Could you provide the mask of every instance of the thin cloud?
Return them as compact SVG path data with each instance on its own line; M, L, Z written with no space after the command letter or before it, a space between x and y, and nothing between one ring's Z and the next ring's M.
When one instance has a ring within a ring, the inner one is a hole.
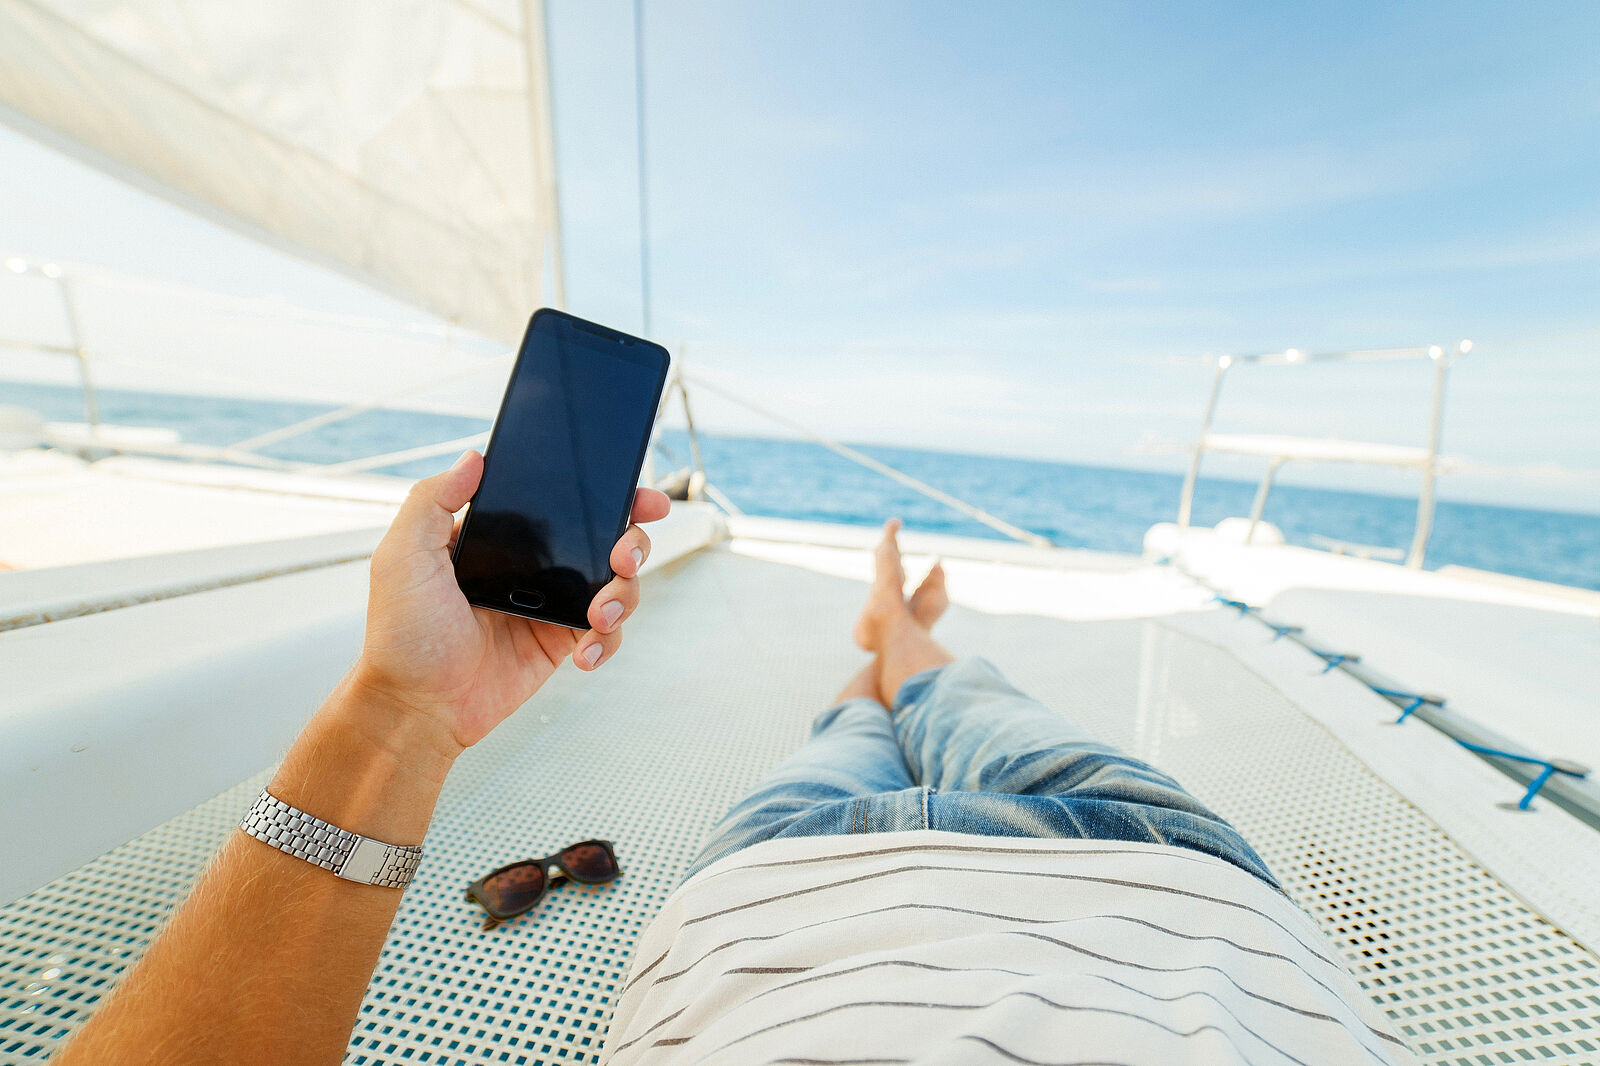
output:
M1409 193L1424 188L1448 171L1446 159L1459 166L1459 147L1443 141L1429 144L1384 144L1342 149L1316 143L1203 153L1181 152L1114 156L1103 152L1093 166L1077 160L997 184L968 198L969 208L991 214L1040 220L1088 222L1100 228L1178 221L1204 221L1271 214Z

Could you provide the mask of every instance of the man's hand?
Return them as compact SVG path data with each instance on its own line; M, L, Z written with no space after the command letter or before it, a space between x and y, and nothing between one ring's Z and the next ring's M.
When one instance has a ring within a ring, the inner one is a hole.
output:
M586 633L469 607L456 582L449 552L457 535L453 514L468 502L482 475L482 458L469 451L450 471L416 484L372 558L367 637L360 661L303 729L270 782L272 796L348 831L394 844L421 844L453 759L525 702L570 654L584 670L608 661L620 645L618 627L638 603L638 573L651 545L637 525L630 526L610 556L618 576L591 603ZM233 1063L313 1064L339 1061L401 895L393 889L353 883L238 832L233 834L166 930L74 1041L56 1056L63 1065ZM663 493L640 489L631 514L635 523L661 519L670 507Z
M591 630L581 633L560 626L470 607L456 582L450 554L460 530L454 516L476 492L483 470L482 456L469 450L445 473L417 482L373 556L365 645L351 682L403 706L437 727L437 745L450 755L477 742L531 696L569 655L580 669L591 670L612 659L621 643L620 626L639 604L638 572L650 551L650 541L638 524L665 518L671 505L663 492L641 488L635 496L630 525L611 552L610 563L617 576L600 591L587 611Z

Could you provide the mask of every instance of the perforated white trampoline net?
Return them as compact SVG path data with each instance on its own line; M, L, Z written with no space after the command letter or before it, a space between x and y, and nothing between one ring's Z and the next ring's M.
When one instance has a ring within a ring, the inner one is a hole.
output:
M806 735L810 720L861 659L847 636L860 585L718 551L707 550L653 578L647 608L630 628L624 660L592 677L569 672L458 765L441 803L418 878L409 889L368 993L346 1059L353 1064L597 1062L609 1014L636 939L693 857L710 823ZM1105 737L1158 763L1241 828L1340 949L1363 985L1430 1064L1600 1061L1600 962L1525 906L1273 687L1217 647L1153 621L1075 623L953 610L941 630L952 647L992 658L1021 686ZM257 778L0 911L0 1062L44 1059L84 1019L134 959L261 786ZM616 841L625 876L611 886L560 887L527 919L485 934L463 886L496 865L597 835Z

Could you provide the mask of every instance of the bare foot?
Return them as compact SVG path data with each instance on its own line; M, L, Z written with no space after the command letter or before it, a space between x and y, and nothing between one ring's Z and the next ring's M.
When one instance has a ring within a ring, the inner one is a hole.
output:
M936 560L931 569L908 600L908 606L914 621L925 630L930 630L949 605L949 599L946 591L945 574L941 561Z
M905 574L896 537L903 524L899 518L892 518L885 523L882 537L875 551L875 577L854 630L854 637L858 645L865 650L875 652L883 650L885 637L897 626L913 620L911 612L904 595Z

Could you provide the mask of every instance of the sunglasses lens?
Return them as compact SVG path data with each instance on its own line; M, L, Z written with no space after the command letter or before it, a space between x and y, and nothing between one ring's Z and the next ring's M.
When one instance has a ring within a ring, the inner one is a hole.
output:
M502 913L519 913L528 909L540 898L546 888L546 877L542 868L537 862L517 865L493 875L482 883L480 893L493 909Z
M560 861L574 880L592 883L606 881L616 877L620 871L614 858L606 848L596 843L584 843L567 848L560 854Z

